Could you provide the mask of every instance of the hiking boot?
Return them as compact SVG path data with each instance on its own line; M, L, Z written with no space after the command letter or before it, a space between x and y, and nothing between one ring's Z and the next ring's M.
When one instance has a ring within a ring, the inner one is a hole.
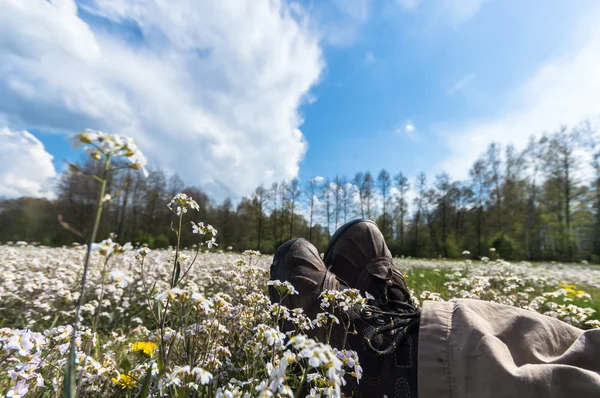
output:
M375 297L371 304L383 310L392 310L400 312L412 312L415 308L403 276L394 266L393 259L382 234L375 223L370 220L358 219L349 222L340 227L331 238L324 255L324 261L334 274L349 287L360 289L362 295Z
M369 298L368 305L357 314L350 314L354 332L346 336L347 347L357 352L364 372L359 384L351 381L350 388L354 396L384 396L402 398L417 398L417 358L418 332L420 313L411 298L403 276L394 266L393 259L382 234L373 221L359 219L347 223L338 229L331 239L326 249L324 259L325 263L338 278L349 287L359 289L362 295Z
M270 270L270 279L290 282L299 294L287 294L282 298L278 290L273 286L269 285L269 295L272 303L281 303L290 309L302 308L305 315L314 320L318 313L323 311L320 307L320 294L325 290L341 290L347 288L336 279L335 275L327 270L316 248L305 239L298 238L289 241L280 246L275 255ZM315 338L321 342L325 342L325 332L323 328L318 328L306 333L311 337ZM284 329L289 329L289 325L284 325Z

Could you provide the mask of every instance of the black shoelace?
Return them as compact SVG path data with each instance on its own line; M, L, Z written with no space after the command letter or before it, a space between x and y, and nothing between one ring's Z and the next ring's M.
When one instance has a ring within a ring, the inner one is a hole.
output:
M378 355L383 356L391 354L403 341L414 328L418 327L420 318L420 310L416 309L410 313L400 313L383 311L375 307L368 306L366 310L389 318L388 322L378 327L369 330L365 337L368 347ZM385 339L389 336L393 336L391 343L384 348L375 347L372 342L378 335Z

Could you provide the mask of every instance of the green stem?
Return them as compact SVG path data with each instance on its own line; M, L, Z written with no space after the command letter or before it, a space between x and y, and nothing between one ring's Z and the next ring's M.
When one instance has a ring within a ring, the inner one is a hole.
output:
M298 388L296 391L295 396L295 398L299 398L301 396L306 380L306 369L307 368L303 367L301 379L299 383Z
M172 273L171 288L175 287L177 283L176 276L176 272L178 260L178 258L180 250L180 241L182 226L183 210L180 210L179 223L177 234L177 242L175 258L174 265Z
M77 383L75 375L76 361L76 351L75 342L80 319L81 308L83 303L91 253L92 244L94 243L98 231L102 213L103 205L102 201L106 193L107 179L111 156L107 155L104 163L101 182L101 186L96 205L96 211L93 229L88 241L80 290L73 327L65 377L63 385L63 389L65 398L75 398L77 395Z
M97 329L97 324L99 320L99 315L101 307L105 289L105 285L106 281L105 282L106 274L106 270L110 256L105 260L104 264L101 277L102 277L101 288L98 305L97 306L95 310L94 316L94 320L92 326L92 338L94 337Z

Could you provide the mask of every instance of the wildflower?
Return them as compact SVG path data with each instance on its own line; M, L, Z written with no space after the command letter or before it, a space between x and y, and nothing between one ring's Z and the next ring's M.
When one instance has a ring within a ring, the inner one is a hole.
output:
M594 320L589 320L585 322L585 326L586 325L592 328L596 328L600 329L600 320L592 319Z
M110 276L113 278L114 282L118 284L121 288L123 288L127 287L129 283L133 282L133 278L126 275L124 271L120 270L114 270L110 272Z
M136 251L135 257L140 261L148 255L151 251L148 247L142 247Z
M217 230L211 225L209 223L206 227L206 229L207 233L211 233L214 236L218 235L217 234Z
M189 197L184 193L180 193L175 195L171 201L167 205L168 208L179 216L183 213L187 213L188 209L192 209L199 210L199 206L196 201Z
M115 134L110 134L90 129L86 129L81 133L75 135L69 138L73 141L73 146L77 147L82 144L87 145L84 149L93 159L98 160L103 156L117 157L126 158L130 163L129 168L136 170L141 170L146 178L148 173L145 167L147 163L147 159L139 149L134 139L132 138Z
M25 381L26 380L19 380L15 386L10 389L6 395L7 398L20 398L25 396L29 390L29 389Z
M113 377L112 380L117 386L124 390L127 389L135 387L136 383L135 379L131 376L128 374L120 373L118 377Z
M214 237L213 236L210 240L206 241L207 246L210 250L213 246L218 246Z
M205 234L207 230L203 222L198 222L200 223L196 224L192 221L191 223L192 225L193 233L196 234L203 235Z
M146 342L138 342L132 343L131 348L133 352L142 352L146 355L148 356L152 356L158 345L153 342L149 341L144 341Z
M287 281L283 282L279 280L270 280L267 282L267 286L273 286L278 292L281 298L287 295L294 295L299 294L298 292L291 283Z
M196 380L202 385L206 385L213 379L213 375L209 372L202 368L197 367L193 369L192 369L191 373L196 376Z

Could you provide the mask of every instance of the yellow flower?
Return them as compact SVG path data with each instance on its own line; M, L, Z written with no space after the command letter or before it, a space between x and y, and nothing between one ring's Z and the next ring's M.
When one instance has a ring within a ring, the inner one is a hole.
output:
M566 290L573 290L577 287L574 285L561 284L560 287Z
M133 352L135 352L140 351L149 356L152 356L158 345L153 342L136 342L132 344L131 348Z
M131 375L121 373L118 377L114 377L113 376L112 381L123 390L134 387L136 383L136 382Z
M576 295L577 293L575 289L578 287L575 285L571 285L563 284L559 286L567 292L567 294Z

